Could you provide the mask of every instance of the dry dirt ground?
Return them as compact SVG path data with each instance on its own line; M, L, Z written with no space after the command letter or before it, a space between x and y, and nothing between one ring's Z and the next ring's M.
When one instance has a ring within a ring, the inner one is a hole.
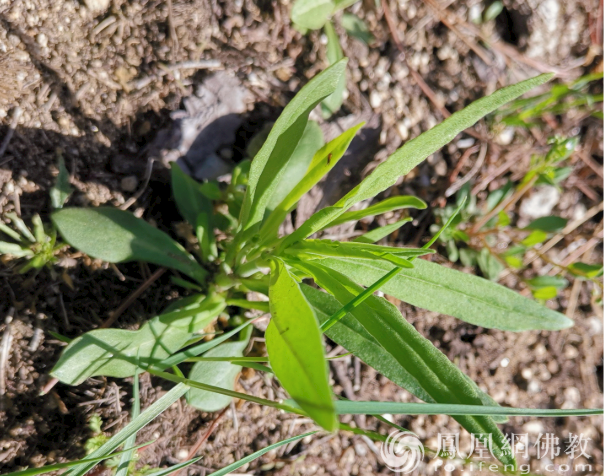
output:
M170 115L214 69L235 74L255 96L232 147L237 161L254 133L275 117L302 84L326 66L324 40L317 31L303 37L289 22L290 3L264 0L106 0L0 0L0 139L6 136L17 106L22 110L13 138L0 161L0 206L3 211L19 210L26 219L36 212L48 219L48 190L56 175L57 153L64 155L75 191L70 205L121 205L140 187L147 158L146 147L170 121ZM368 46L338 30L349 63L348 96L337 119L373 116L377 152L350 166L352 176L366 173L402 143L443 120L443 107L453 112L496 88L544 71L557 71L564 81L601 69L602 5L596 0L504 0L505 11L495 21L470 28L462 23L486 7L482 2L389 0L391 26L373 1L365 0L350 8L365 20L374 39ZM7 387L0 410L0 473L83 457L83 443L92 436L86 423L92 414L100 415L107 435L119 430L129 419L131 381L95 378L76 388L57 384L48 395L39 395L62 348L48 330L72 337L96 327L154 271L145 265L120 265L117 270L73 253L58 267L33 277L16 275L10 264L0 269L0 317L13 305L18 310L11 329L12 343L6 367ZM566 331L513 333L485 329L401 304L405 316L502 405L562 408L602 407L602 311L591 303L592 284L578 283L547 304L573 317L576 326ZM574 113L548 119L543 129L517 129L510 142L481 123L475 131L488 137L490 152L472 182L479 199L511 178L517 180L528 169L531 154L545 151L547 138L555 134L581 134L580 150L570 159L574 169L553 212L571 220L602 203L602 124L597 119ZM239 471L253 474L389 474L376 454L377 446L363 437L342 433L318 436L267 454ZM264 446L312 427L310 422L241 401L221 418L217 428L198 453L204 458L188 472L204 475ZM157 440L141 452L140 464L155 467L178 463L218 415L199 413L178 402L139 434L139 441ZM571 431L588 437L592 471L572 474L602 474L602 417L546 419L512 418L503 428L507 433L554 434L563 441ZM335 390L353 399L411 401L412 397L355 359L348 358L331 364ZM400 193L416 194L434 206L444 205L450 175L464 151L456 141L419 166L398 187ZM155 171L150 184L131 209L170 231L178 217L161 169ZM563 259L579 245L583 261L601 262L602 209L551 250L551 259ZM120 327L135 328L176 296L165 274L137 299L117 321ZM399 417L395 421L417 433L428 446L436 448L436 434L459 431L454 419L443 417ZM239 390L274 399L285 396L272 378L247 370L239 381ZM427 236L433 213L418 213L412 227L396 236L397 242L416 243ZM141 396L145 406L156 400L169 386L143 375ZM351 422L386 433L388 427L368 416ZM427 457L417 474L448 474ZM523 288L512 274L501 282L522 292ZM547 264L537 261L527 273L532 276ZM471 160L458 171L462 177L473 169ZM192 68L183 62L209 60ZM414 70L428 87L420 88ZM563 452L554 462L568 462Z

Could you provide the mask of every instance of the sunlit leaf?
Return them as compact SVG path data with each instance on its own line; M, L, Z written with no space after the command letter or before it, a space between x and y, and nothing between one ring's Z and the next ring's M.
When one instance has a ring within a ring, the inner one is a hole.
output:
M299 28L306 29L315 30L323 27L333 12L335 7L335 4L333 0L296 0L292 8L291 15L292 20Z
M345 74L347 59L342 59L316 76L307 83L285 108L276 122L258 154L254 157L250 169L246 194L240 216L242 230L246 230L251 227L260 223L264 216L266 205L279 183L294 149L303 135L310 112L320 101L334 92L338 86L341 76Z
M461 111L454 114L440 124L416 138L407 142L384 162L377 167L370 175L333 206L322 209L313 215L281 244L281 248L285 248L321 229L338 217L353 205L361 201L373 197L394 185L401 175L405 175L426 158L454 139L457 134L470 127L480 119L504 104L514 99L533 88L551 80L553 74L544 74L539 76L499 90L491 95L474 102Z
M377 228L357 237L352 240L353 242L368 243L374 243L388 236L398 229L403 225L413 220L411 217L407 217L394 223Z
M351 221L357 221L363 218L369 217L386 213L391 211L408 208L423 209L427 207L426 203L422 200L413 196L396 196L384 200L361 210L357 210L344 213L323 228L327 228Z
M412 384L417 389L418 385L423 398L428 395L427 400L436 402L475 405L482 405L482 401L479 397L474 387L468 380L432 343L419 334L411 324L406 321L395 307L384 299L374 296L370 296L350 312L364 328L396 361L410 375ZM316 283L331 294L343 305L362 292L363 288L353 282L344 275L310 262L292 263L312 275ZM513 463L514 459L504 454L503 450L506 445L506 440L493 421L487 417L457 417L458 421L472 433L489 433L493 434L494 453L502 462Z
M547 233L539 229L537 229L529 234L526 238L521 241L521 244L527 247L531 247L544 242L547 238Z
M505 287L478 277L423 260L418 259L413 262L414 269L402 269L399 274L382 288L383 292L415 306L456 317L470 323L484 327L513 331L520 331L536 329L557 330L572 326L573 322L565 316L538 304ZM393 265L384 261L371 261L352 258L328 259L319 262L342 273L358 283L368 286L392 269Z
M317 151L314 156L306 173L300 181L280 203L271 214L262 226L260 234L263 241L270 237L276 236L280 224L284 221L286 216L296 205L300 198L322 179L338 162L342 157L348 148L356 132L362 127L363 123L361 123L344 132Z
M315 154L324 144L323 134L321 129L317 122L310 120L307 124L303 134L292 154L283 174L282 178L279 184L276 188L267 205L267 212L272 212L297 185L307 172Z
M599 264L589 264L581 262L577 262L569 265L568 268L573 275L582 277L593 278L597 277L602 275L603 270L603 266Z
M323 345L316 317L312 308L301 291L298 283L288 271L282 261L277 260L271 274L269 293L272 318L265 334L267 349L272 369L283 386L295 401L320 425L328 431L334 431L339 427L333 406Z

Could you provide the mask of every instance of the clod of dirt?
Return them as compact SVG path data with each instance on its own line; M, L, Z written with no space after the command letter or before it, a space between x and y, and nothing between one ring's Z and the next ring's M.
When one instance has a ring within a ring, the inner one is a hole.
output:
M240 81L226 72L218 72L205 80L198 88L195 95L183 100L185 110L177 110L170 115L173 120L171 128L159 132L151 147L151 156L158 157L165 166L174 161L190 175L198 179L214 179L229 172L234 164L223 154L218 154L221 149L231 146L235 141L235 133L242 123L241 114L246 111L251 98L249 91L241 85Z

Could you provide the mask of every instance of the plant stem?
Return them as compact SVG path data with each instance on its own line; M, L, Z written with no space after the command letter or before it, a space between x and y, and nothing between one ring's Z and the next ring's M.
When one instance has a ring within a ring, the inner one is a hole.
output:
M375 282L334 314L320 326L320 331L325 332L333 326L349 312L351 311L364 301L368 296L372 294L400 272L403 268L399 267L395 267L385 275Z
M266 399L230 390L223 388L205 384L171 374L166 372L156 370L149 368L144 369L151 374L164 379L177 383L182 383L190 387L199 389L228 396L279 409L287 412L305 415L300 409Z

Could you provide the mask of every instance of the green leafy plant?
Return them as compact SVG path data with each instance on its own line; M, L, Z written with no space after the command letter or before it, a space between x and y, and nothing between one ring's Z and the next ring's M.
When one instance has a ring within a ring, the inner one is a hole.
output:
M477 266L486 278L497 281L502 271L507 268L516 273L525 269L526 255L529 251L536 252L539 246L554 235L563 231L569 221L559 216L545 216L534 220L524 227L520 228L512 225L512 217L509 211L522 197L536 185L552 185L556 187L571 173L572 167L565 166L564 162L575 149L578 143L578 137L568 138L555 138L550 141L550 149L547 154L532 156L530 169L518 183L507 182L504 186L489 193L483 208L477 208L476 197L470 192L470 184L465 184L457 194L458 204L464 201L460 213L456 215L451 224L440 236L439 240L445 246L449 259L453 262L460 261L465 267ZM545 300L556 297L559 291L567 287L569 282L561 275L565 274L594 281L602 274L602 266L593 265L577 262L567 266L555 265L560 268L559 276L539 276L525 281L536 299ZM432 231L439 230L439 223L443 223L454 215L455 211L453 204L434 211L438 222L432 226ZM505 249L497 252L498 235L503 232L511 241Z
M16 261L25 263L19 266L18 273L25 273L32 269L39 270L45 266L49 267L57 261L56 255L67 245L57 241L57 234L53 226L45 225L39 215L35 214L31 219L31 228L27 226L23 219L16 212L9 212L0 217L0 238L8 237L11 241L0 241L0 254L5 262ZM59 153L59 173L55 184L50 191L51 206L55 209L61 209L71 192L71 187L69 183L69 176L62 157Z
M39 215L34 215L31 220L32 226L31 230L15 212L9 212L4 215L5 219L9 219L12 226L0 221L0 232L13 241L0 241L0 255L4 255L7 261L17 260L26 262L18 267L18 273L24 273L32 269L38 270L46 266L50 266L57 261L55 254L65 247L64 243L57 242L56 230L45 227Z
M66 384L77 385L92 376L130 377L144 371L178 384L173 389L139 415L133 414L132 422L85 459L70 474L80 476L97 464L91 459L103 456L125 444L132 446L131 436L185 393L190 404L210 412L226 406L233 397L309 416L326 431L351 428L338 420L342 413L382 413L385 402L334 402L322 333L427 403L389 406L389 413L452 414L470 433L492 433L493 452L504 465L516 465L507 448L507 441L497 425L505 415L558 415L598 413L602 410L554 410L512 409L500 407L404 318L396 307L372 293L377 289L414 305L453 316L479 326L510 331L563 329L573 324L568 318L495 283L417 258L433 252L430 242L422 248L379 246L371 243L388 233L391 228L348 242L313 239L311 235L340 223L401 208L423 208L427 205L415 197L394 197L378 202L363 211L349 211L353 205L378 196L426 158L485 115L552 77L546 74L500 90L468 106L428 132L405 144L334 205L318 211L290 235L280 233L281 225L299 201L342 158L360 124L321 147L303 167L304 173L289 173L301 156L295 153L308 127L308 113L336 91L345 73L346 59L342 59L312 79L285 108L251 162L244 162L234 170L230 184L198 183L173 166L173 194L182 216L194 229L199 243L188 251L165 233L129 213L111 208L61 209L51 219L67 243L93 257L112 262L144 260L179 272L187 278L176 276L175 283L188 290L200 290L177 301L137 330L95 329L69 342L51 374ZM281 403L234 391L233 383L241 365L272 372L293 400ZM265 335L268 358L245 356L252 322L242 316L245 310L270 311L272 318ZM231 317L224 333L207 342L197 343L206 327L220 316ZM177 366L186 361L196 361L187 379ZM252 292L266 297L262 300L248 300Z
M547 92L529 98L515 100L499 110L494 118L496 123L500 123L504 125L519 126L525 127L542 125L544 117L562 114L572 109L578 112L588 113L598 118L603 119L602 108L596 105L602 103L603 97L602 93L593 94L588 91L591 84L601 83L604 74L600 72L583 76L570 83L553 85Z
M309 30L318 30L322 28L327 39L326 58L331 66L344 57L338 35L335 29L334 17L336 13L356 3L359 0L296 0L292 8L291 15L292 22L301 32L305 33ZM365 23L357 16L352 13L346 12L341 15L340 23L349 35L367 44L374 40ZM321 104L321 112L323 117L327 119L341 108L346 87L346 76L342 75L338 84L333 93L324 99Z

